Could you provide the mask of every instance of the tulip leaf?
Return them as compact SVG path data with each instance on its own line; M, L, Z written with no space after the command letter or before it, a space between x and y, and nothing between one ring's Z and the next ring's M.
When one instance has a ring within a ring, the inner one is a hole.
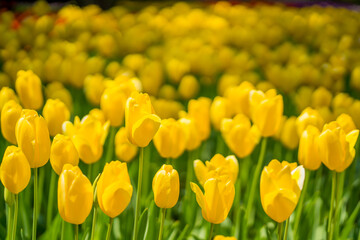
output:
M144 237L146 226L147 221L146 223L146 221L148 213L148 208L145 208L141 215L140 216L139 221L138 238L140 239L144 239Z
M156 239L157 233L158 232L157 229L158 223L157 225L157 220L159 213L158 209L155 205L154 201L152 201L150 205L148 214L147 219L147 223L144 235L144 239L147 240L149 240Z
M346 239L350 233L353 229L354 227L354 223L359 213L360 209L360 203L359 201L356 207L348 219L345 223L345 227L343 229L341 233L341 235L340 239Z

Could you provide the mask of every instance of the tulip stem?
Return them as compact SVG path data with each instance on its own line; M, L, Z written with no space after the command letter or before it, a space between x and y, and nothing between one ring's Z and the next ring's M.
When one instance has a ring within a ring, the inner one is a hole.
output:
M53 206L55 193L56 181L56 174L52 169L51 172L51 177L50 184L49 195L47 209L47 219L46 217L47 222L46 226L49 227L50 227L52 220Z
M161 211L161 221L159 235L158 240L162 240L163 238L163 234L164 224L166 212L166 208L162 208Z
M332 173L332 188L331 192L330 209L329 215L328 228L328 240L332 240L333 236L334 225L333 220L333 216L335 201L336 182L336 173L334 170Z
M213 239L212 238L214 227L214 223L211 223L210 228L208 239L209 240Z
M283 222L279 223L278 224L278 240L281 240L283 235L284 228L283 227Z
M20 194L15 194L14 211L13 225L12 234L12 239L15 240L16 238L17 223L18 211L18 195Z
M185 197L184 195L185 205L185 222L190 225L188 226L193 226L192 222L194 219L193 214L194 216L194 210L193 212L191 208L192 206L191 201L193 197L193 194L191 194L191 190L190 183L192 181L193 177L194 169L193 171L194 151L188 151L188 156L186 174Z
M73 239L78 240L79 238L79 225L77 224L75 224L75 238Z
M284 238L282 239L287 240L288 231L289 223L289 217L286 221L285 230L284 234Z
M66 221L62 220L61 233L61 240L64 240L65 230L65 222Z
M256 190L257 188L260 172L262 167L265 156L266 149L267 143L267 138L263 138L261 145L261 147L258 161L256 166L251 185L250 190L249 196L246 209L244 218L243 237L242 239L247 239L247 230L249 222L249 217L252 211L253 204Z
M334 222L334 228L335 226L334 233L335 239L338 239L339 231L340 224L335 224L338 220L339 219L340 211L342 203L341 199L343 194L343 190L344 182L345 172L340 172L342 173L337 173L337 181L336 198L336 202Z
M301 194L298 205L297 210L295 214L295 218L293 232L293 238L294 240L297 239L297 232L301 217L302 209L303 209L303 205L309 181L311 172L310 171L306 169L305 176L305 181Z
M34 200L33 217L32 234L32 240L36 240L36 239L37 233L36 235L37 227L37 208L38 190L38 168L34 168Z
M91 163L92 164L88 164L88 167L87 176L91 183L92 181L92 170L93 164Z
M107 231L106 240L110 240L111 238L111 233L113 222L113 218L110 218Z
M142 180L143 170L144 160L143 162L144 154L144 148L140 148L139 163L138 182L137 193L136 200L136 204L135 217L133 233L133 240L137 240L138 231L138 223L140 212L141 205L140 207L141 194Z
M8 203L7 207L8 205L8 215L7 222L8 220L7 225L8 223L7 228L8 226L7 232L8 230L7 235L7 239L9 240L13 238L13 230L12 225L13 227L13 223L14 217L13 219L14 213L14 204L11 205L11 207ZM10 191L8 192L11 194L13 194Z
M92 222L91 235L90 240L93 240L94 238L95 229L97 217L97 205L95 202L94 204L93 217Z

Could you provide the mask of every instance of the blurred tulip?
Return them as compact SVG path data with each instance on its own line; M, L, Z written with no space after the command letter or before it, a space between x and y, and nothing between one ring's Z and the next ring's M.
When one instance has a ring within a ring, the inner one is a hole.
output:
M166 165L164 164L158 171L153 178L152 187L154 194L154 200L156 205L160 208L171 208L175 206L178 201L180 190L180 182L178 172L170 165Z
M26 188L30 180L31 174L30 166L24 154L19 147L13 146L8 146L5 151L0 168L0 177L1 181L5 187L7 189L14 194L17 194Z
M354 122L350 115L344 113L337 117L336 121L341 127L344 131L346 135L347 134L354 130L356 130L356 127Z
M124 112L126 100L126 97L121 87L115 87L113 88L106 88L101 97L100 104L101 109L104 113L106 118L110 121L110 125L116 127L120 126L123 122L124 118Z
M84 83L84 92L87 100L93 105L97 106L100 104L100 100L103 93L105 89L104 77L103 76L99 74L94 74L96 75L89 75L85 78Z
M182 118L178 120L181 124L184 131L186 135L186 142L185 149L190 151L195 149L199 147L201 144L201 140L198 132L196 128L195 121L191 118Z
M101 109L97 108L94 108L90 110L88 115L92 118L93 118L99 121L103 124L107 123L106 122L105 116L103 111Z
M322 129L324 122L323 118L321 116L318 111L313 109L309 107L308 107L302 111L302 112L298 117L296 121L297 131L298 135L301 136L303 131L305 130L308 125L312 125L319 129L320 130Z
M351 86L358 90L360 90L360 66L356 66L352 71L351 73L351 77L350 82Z
M13 100L17 103L19 103L19 100L17 96L13 90L14 89L12 89L8 87L2 87L0 91L0 109L1 111L3 107L9 100Z
M178 102L173 100L159 99L152 98L152 102L154 109L158 116L162 119L173 118L177 119L179 116L179 112L183 111L184 109L184 107L182 103Z
M214 237L214 240L238 240L234 237L227 237L222 235L218 235Z
M49 159L50 155L50 138L47 123L43 117L38 115L38 114L35 110L23 109L21 113L20 117L16 124L15 130L15 134L18 145L21 149L25 155L29 163L31 168L36 168L41 167L47 163Z
M134 92L131 97L127 101L125 111L125 124L129 141L133 144L140 147L146 147L152 139L160 126L161 120L156 114L151 104L149 96L145 92L145 94Z
M121 127L118 131L115 136L115 153L118 158L122 161L129 162L135 157L138 151L138 147L134 145L129 142L126 134L126 129L125 127Z
M178 91L182 99L189 100L187 99L195 98L198 93L200 89L200 85L196 78L194 76L190 75L185 75L187 76L182 77L178 87Z
M63 122L68 121L70 117L70 112L66 105L60 100L58 99L48 99L45 104L42 113L44 117L47 122L49 131L50 132L50 136L54 136L57 134L62 133L62 126Z
M39 110L43 105L43 101L42 86L40 78L30 70L26 71L20 70L17 74L17 78L15 84L16 92L18 93L20 100L21 103L24 108Z
M299 141L299 137L297 132L296 121L297 118L295 116L291 116L285 121L282 127L281 133L280 135L280 139L283 145L289 149L290 149L294 150L298 145Z
M239 86L230 88L225 92L225 97L229 99L232 103L232 105L236 114L241 113L249 117L250 117L250 108L249 95L250 91L255 89L253 85L250 82L244 81Z
M104 213L111 218L114 218L119 215L123 212L130 202L132 196L133 190L130 180L126 163L122 163L119 161L112 161L106 164L97 184L97 198L99 206Z
M211 223L215 224L219 224L225 220L232 206L235 194L235 190L234 185L230 180L226 181L225 179L210 178L205 182L204 187L205 193L202 192L197 184L190 182L192 191L196 194L196 199L198 203L202 210L202 215L205 220Z
M329 107L331 103L332 97L332 95L330 91L323 87L319 87L313 92L311 97L312 107L316 108L323 107Z
M261 202L264 210L267 215L278 223L280 223L288 219L294 210L299 200L305 177L305 171L303 167L299 166L295 163L289 163L285 161L281 163L275 159L270 162L268 166L265 166L262 172L260 180L260 192Z
M8 100L10 101L6 102L1 111L1 131L4 138L9 142L13 144L17 144L15 133L15 127L17 122L20 117L22 111L22 107L16 102L13 100Z
M70 164L65 164L59 177L58 186L58 207L60 215L64 221L73 224L82 224L86 219L90 213L93 203L93 189L91 184L88 178L83 174L78 166L73 166Z
M232 117L234 111L233 108L232 103L227 99L223 97L217 96L216 96L211 104L210 111L210 118L213 125L215 129L219 131L221 127L221 123L224 118L228 118Z
M225 157L220 154L215 154L211 160L204 163L200 160L194 160L194 168L195 174L200 184L203 186L207 180L211 178L227 177L231 182L231 183L235 184L237 179L239 169L239 165L237 160L234 155L230 155L225 158Z
M317 170L320 166L321 165L321 161L319 141L320 132L316 127L312 125L308 125L300 137L298 153L298 160L301 165L303 165L305 169L313 170Z
M64 165L68 163L74 166L77 166L79 162L79 155L70 137L59 134L57 134L54 138L51 146L50 155L50 162L53 169L59 176L61 172Z

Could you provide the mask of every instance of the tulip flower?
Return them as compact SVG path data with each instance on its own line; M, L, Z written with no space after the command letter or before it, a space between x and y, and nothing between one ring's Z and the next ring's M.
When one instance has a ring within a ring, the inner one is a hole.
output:
M69 90L63 86L60 82L54 82L47 84L47 85L45 89L45 94L47 99L58 99L62 101L67 107L70 111L71 111L73 107L73 103L72 96Z
M206 221L215 224L219 224L225 220L232 206L235 194L235 190L234 185L229 179L223 178L218 179L216 178L210 178L204 183L204 187L205 193L202 192L197 184L190 182L192 191L196 194L196 199L198 203L202 210L202 215Z
M324 122L323 118L321 116L318 111L313 109L309 107L308 107L302 111L302 112L298 117L296 121L297 131L299 136L301 136L303 131L305 130L308 125L312 125L319 129L320 130L322 129Z
M60 215L64 221L68 222L72 224L81 224L85 221L91 210L93 202L93 191L92 186L90 182L87 177L83 174L78 166L73 166L70 164L65 164L61 173L59 177L58 186L58 207Z
M332 97L332 95L330 91L323 87L319 87L313 92L311 97L312 105L315 108L325 107L329 107L331 103Z
M104 112L106 119L110 121L110 125L115 127L119 126L123 123L124 117L124 112L126 100L126 96L121 87L117 86L118 87L110 88L106 88L101 97L100 104L101 110Z
M151 104L149 96L145 92L145 94L134 92L131 97L127 101L125 111L125 126L127 130L127 135L130 142L135 145L141 147L146 147L152 139L156 133L160 125L161 120L155 113Z
M47 122L50 134L50 136L54 136L57 134L62 133L62 126L63 122L68 121L70 117L70 112L66 105L61 101L58 99L48 99L45 104L42 113L44 117Z
M182 78L178 87L178 91L181 98L187 100L195 97L198 93L200 88L200 84L199 83L195 77L191 75L187 75L183 77Z
M249 95L250 91L255 89L255 87L250 82L244 81L239 86L230 88L225 92L225 97L229 99L231 101L234 108L236 114L242 113L248 117L250 117L250 106Z
M283 125L281 131L280 135L280 139L283 145L289 149L295 149L298 145L299 141L299 137L297 132L296 121L297 118L294 116L287 118Z
M251 126L250 120L246 116L242 114L238 114L232 119L223 119L221 126L221 132L224 139L226 143L231 150L231 151L235 153L238 157L243 158L247 156L252 152L254 148L258 143L260 139L260 131L256 125Z
M218 235L214 237L214 240L238 240L234 237L227 237L222 235Z
M239 169L239 165L237 160L234 155L230 155L225 158L220 154L215 154L211 160L204 163L200 160L194 160L194 168L195 174L200 184L203 186L208 179L213 178L217 178L221 176L227 176L232 183L235 184L238 174Z
M13 146L8 146L5 151L1 165L0 170L0 177L1 181L5 187L7 189L14 194L17 194L24 190L28 184L30 180L31 175L30 166L24 154L19 147Z
M100 177L97 184L97 198L99 206L104 213L111 218L114 218L119 215L123 212L130 202L132 196L133 188L131 184L126 163L122 163L119 161L111 161L110 163L106 163L103 172Z
M38 110L42 107L43 103L42 85L41 82L40 78L30 70L26 71L20 70L17 74L17 78L15 84L16 91L20 99L20 101L23 107L30 109Z
M299 143L298 156L299 163L304 166L305 169L313 170L317 170L320 166L321 165L321 161L319 141L320 132L316 127L312 125L308 125L301 135Z
M211 105L210 110L210 118L213 125L215 129L219 131L221 126L221 123L224 118L228 118L232 117L233 113L233 107L231 102L227 99L223 97L219 96L215 97Z
M336 121L341 127L345 132L345 134L347 134L354 130L356 130L356 127L354 122L350 115L343 113L337 117Z
M186 134L182 127L180 122L174 119L170 118L171 119L165 119L161 121L161 124L157 132L154 137L154 144L161 157L166 158L171 158L176 159L182 154L185 149L186 141Z
M283 112L283 99L281 95L277 95L275 89L271 89L264 93L261 91L251 90L249 94L250 104L251 118L254 123L259 129L262 136L266 137L271 136L276 134L280 126L282 118Z
M103 76L99 74L94 74L96 75L89 75L85 78L84 83L84 92L87 100L93 105L97 106L100 104L100 100L103 93L105 89L105 85L104 78Z
M281 164L278 160L274 159L263 169L260 180L260 192L261 202L264 210L267 215L278 223L282 222L289 218L296 206L300 196L305 176L305 172L303 167L299 166L295 163L289 163L284 160Z
M125 127L121 127L118 131L115 136L115 153L118 158L122 161L129 162L136 156L138 151L138 147L132 144L128 141L127 135Z
M178 120L181 124L184 131L185 131L186 137L186 142L185 149L188 150L192 150L196 149L200 146L201 142L201 140L198 131L197 131L194 119L190 118L182 118Z
M14 100L10 100L6 103L5 103L1 111L1 131L4 138L9 142L13 144L17 144L15 133L15 127L17 122L20 117L22 111L22 107L15 101Z
M50 155L50 162L53 169L56 172L59 176L65 164L70 164L74 166L77 166L79 162L79 155L75 146L72 141L70 137L59 134L57 134L54 138L51 146Z
M0 109L1 111L3 107L9 100L13 100L17 103L19 103L19 100L17 96L13 90L11 88L7 87L2 87L0 91Z

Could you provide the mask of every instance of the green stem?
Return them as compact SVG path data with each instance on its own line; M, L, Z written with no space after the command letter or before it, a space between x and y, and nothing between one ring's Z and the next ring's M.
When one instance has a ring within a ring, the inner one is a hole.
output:
M294 162L293 159L293 150L287 149L285 156L285 160L289 162Z
M337 183L336 198L336 202L335 213L334 222L339 222L337 221L339 221L340 212L342 203L341 199L342 199L344 183L345 172L340 172L342 173L337 173ZM335 227L334 231L334 235L335 239L338 239L339 235L340 222L339 224L336 224L334 223L334 228Z
M114 140L116 132L116 128L112 126L110 126L109 135L108 143L107 148L105 161L108 162L112 161L114 148Z
M240 235L241 215L241 188L242 190L241 182L241 178L239 173L237 180L235 184L235 202L236 204L234 206L234 218L233 235L238 239L240 239ZM249 159L250 157L248 156L243 159L240 159L239 164L239 169L241 169L240 164L241 163Z
M14 211L13 224L12 235L12 239L14 240L16 239L17 225L18 209L18 194L15 194Z
M289 223L289 218L288 220L287 218L285 227L284 238L282 239L287 240L288 231Z
M252 211L253 204L256 190L257 190L257 187L259 179L260 172L262 167L265 156L267 143L267 138L263 138L260 151L258 162L256 166L252 181L248 200L244 218L243 238L243 239L247 239L247 230L249 221L249 217Z
M34 168L34 200L33 217L32 234L32 240L36 240L36 239L37 233L36 235L37 227L37 208L38 190L38 168Z
M8 219L7 225L8 223L7 228L8 228L7 231L8 235L7 233L7 239L9 240L13 238L13 227L12 229L13 224L14 208L14 204L11 205L13 206L9 206L8 204L8 216L7 221ZM11 194L13 193L8 192Z
M138 222L140 213L141 205L140 207L141 193L142 181L143 169L144 161L143 163L144 153L144 148L141 148L140 150L139 163L138 182L137 192L136 201L136 205L135 216L133 232L133 240L137 240L138 228Z
M279 223L278 224L278 240L281 240L283 235L284 228L283 227L283 222Z
M93 240L94 239L95 229L97 217L97 205L94 203L93 217L92 222L91 235L90 240Z
M53 207L54 203L54 198L56 194L55 192L56 184L56 174L52 169L51 172L51 176L50 185L47 209L47 222L46 226L49 227L50 227L52 220Z
M107 231L106 240L110 240L111 238L111 233L113 222L113 218L110 218Z
M208 237L208 240L211 240L212 238L214 228L214 224L212 223L211 222L210 229Z
M66 221L62 220L61 233L61 240L64 240L65 232L65 222Z
M95 163L91 164L88 164L88 167L87 176L91 183L92 181L92 168L94 164Z
M332 186L330 208L329 216L328 227L328 240L332 240L333 236L333 216L335 202L335 198L336 182L336 173L334 170L332 173Z
M298 227L300 222L303 206L304 201L310 177L311 172L310 171L306 169L305 172L305 180L304 184L299 201L296 213L295 214L294 226L293 231L293 239L297 239L297 235Z
M79 239L79 225L77 224L75 224L75 235L74 239L77 240Z
M187 167L186 172L186 178L185 193L184 197L185 202L184 207L185 205L185 221L190 227L191 228L194 224L195 219L194 215L195 213L196 212L191 209L193 205L191 204L193 199L194 199L194 195L191 192L190 182L192 181L194 177L193 162L196 157L196 150L192 150L194 151L188 151Z
M158 240L162 240L163 238L163 234L164 224L166 212L166 208L162 208L161 211L161 221L159 235Z

